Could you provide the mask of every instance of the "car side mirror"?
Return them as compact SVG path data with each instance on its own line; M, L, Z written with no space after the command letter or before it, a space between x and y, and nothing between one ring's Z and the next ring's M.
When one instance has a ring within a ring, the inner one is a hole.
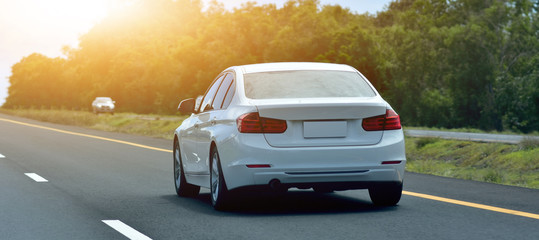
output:
M191 98L183 100L182 100L178 106L178 111L182 114L190 114L194 113L195 101L195 99Z

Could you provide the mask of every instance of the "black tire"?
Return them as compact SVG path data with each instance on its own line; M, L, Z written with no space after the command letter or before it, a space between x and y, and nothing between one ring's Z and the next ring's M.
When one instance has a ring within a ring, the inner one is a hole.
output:
M210 191L211 191L210 195L212 206L217 210L224 210L228 208L230 195L226 185L222 171L219 155L216 147L213 147L210 152Z
M173 157L174 173L174 179L175 189L178 196L185 197L193 197L198 195L200 191L200 187L195 185L189 184L186 180L185 176L181 162L181 157L178 140L175 140L174 143Z
M403 184L391 183L386 184L378 184L371 188L369 188L369 193L371 200L375 205L384 206L395 206L400 200L402 194Z

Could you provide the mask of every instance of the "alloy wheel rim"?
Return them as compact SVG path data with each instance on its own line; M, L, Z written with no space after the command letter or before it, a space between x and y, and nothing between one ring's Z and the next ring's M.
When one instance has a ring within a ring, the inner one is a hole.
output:
M217 154L213 154L212 161L211 181L212 197L213 202L216 202L218 197L219 191L219 175L217 159Z

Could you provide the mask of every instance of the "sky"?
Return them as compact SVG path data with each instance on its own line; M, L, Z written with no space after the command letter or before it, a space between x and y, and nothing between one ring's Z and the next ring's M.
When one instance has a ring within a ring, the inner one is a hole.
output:
M118 0L0 0L0 107L4 102L8 94L9 80L11 73L11 67L24 57L34 53L39 53L51 57L63 57L62 50L63 46L78 47L78 38L86 33L96 24L105 17L108 11L117 6ZM373 14L379 11L383 11L390 0L320 0L322 5L340 5L360 14L367 12ZM224 4L225 8L231 10L249 0L217 0ZM280 8L287 0L250 0L262 4L274 3ZM210 2L208 0L202 2Z

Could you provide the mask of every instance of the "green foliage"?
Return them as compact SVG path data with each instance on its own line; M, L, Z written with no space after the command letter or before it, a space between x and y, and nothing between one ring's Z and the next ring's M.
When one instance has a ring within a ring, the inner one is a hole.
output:
M436 138L433 138L430 137L426 138L422 138L418 139L415 143L416 143L416 148L419 149L420 149L429 144L431 144L436 142L440 139Z
M539 2L530 0L394 0L385 10L376 15L358 14L337 5L322 6L318 0L289 0L279 9L272 4L258 6L253 2L246 3L230 12L213 0L206 9L199 0L138 0L108 16L80 38L79 48L64 48L66 59L56 58L52 59L39 54L29 55L13 66L8 97L3 108L61 108L87 110L96 96L111 96L117 103L117 110L121 112L152 113L173 113L180 99L201 95L217 73L232 65L281 61L311 61L344 63L359 69L373 84L400 114L404 125L446 128L479 128L485 130L528 132L539 131Z
M407 171L431 174L442 176L489 182L535 188L539 188L539 174L536 173L539 169L539 144L527 142L520 145L515 145L495 143L484 143L438 139L426 138L406 138Z
M539 4L532 1L483 1L475 0L463 1L418 0L414 1L394 1L386 12L379 14L377 24L381 25L382 46L391 46L382 50L383 67L387 70L379 75L387 85L385 95L402 116L404 124L413 125L450 128L461 127L473 127L489 130L499 130L508 129L525 132L535 131L539 129L538 93L539 94L536 59L539 55L538 16Z
M519 145L520 145L522 149L528 150L530 149L539 148L539 140L531 138L526 138L520 142Z

